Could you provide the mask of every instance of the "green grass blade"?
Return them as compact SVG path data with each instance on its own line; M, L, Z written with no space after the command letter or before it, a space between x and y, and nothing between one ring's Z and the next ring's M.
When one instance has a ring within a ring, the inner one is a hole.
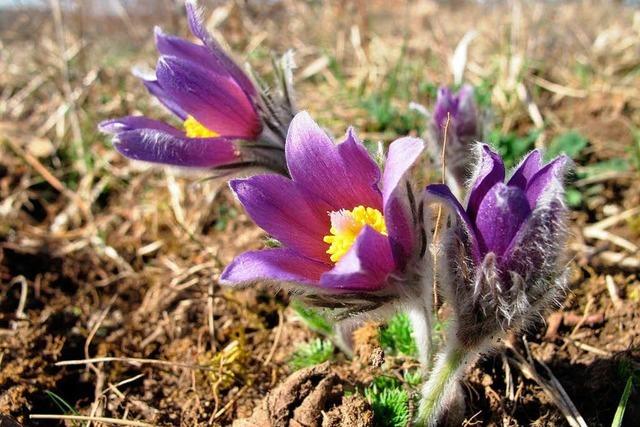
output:
M630 376L627 381L622 395L612 422L612 427L621 427L628 400L630 396L633 383L633 378L634 377Z

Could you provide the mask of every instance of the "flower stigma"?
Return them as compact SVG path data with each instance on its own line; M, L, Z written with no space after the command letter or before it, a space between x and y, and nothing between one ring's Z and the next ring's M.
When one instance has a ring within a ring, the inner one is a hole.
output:
M331 246L326 252L330 257L331 261L335 263L339 261L348 251L353 245L359 233L366 224L382 235L387 235L387 230L383 215L379 210L372 208L360 205L351 210L341 209L343 210L330 212L331 222L330 234L323 237L323 241Z
M193 116L190 115L184 120L183 125L186 136L190 138L212 138L220 135L216 132L207 128L195 119Z

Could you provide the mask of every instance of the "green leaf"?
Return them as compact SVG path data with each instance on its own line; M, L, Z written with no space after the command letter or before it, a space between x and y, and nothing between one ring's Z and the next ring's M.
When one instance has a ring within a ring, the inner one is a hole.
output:
M535 142L540 134L541 130L534 129L524 136L519 136L513 133L502 134L499 130L493 130L489 135L489 143L496 149L503 159L505 166L509 168L515 166L522 158L525 154L533 149Z
M565 196L567 204L572 208L576 208L581 206L583 202L583 197L582 192L574 187L568 187L566 190Z
M603 161L593 164L585 166L580 169L580 176L587 178L591 178L605 173L614 172L626 172L629 168L629 164L627 160L622 158L614 158L607 160Z
M291 306L296 313L311 330L326 335L333 335L333 324L324 314L321 310L308 307L298 300L294 300L291 304Z
M623 419L627 404L631 393L633 382L633 376L630 376L627 380L624 390L622 395L612 422L612 427L621 427Z
M545 161L548 161L563 153L575 160L579 155L588 145L588 140L579 133L575 131L569 131L557 136L552 140L547 149L545 155Z
M409 396L406 390L403 389L395 378L383 376L375 379L371 385L364 391L365 396L373 408L375 425L382 427L403 427L407 426L410 417L409 408Z
M300 345L296 350L289 361L289 365L293 370L297 370L308 367L317 365L329 360L333 357L334 349L333 343L329 340L317 338L309 343Z
M408 317L406 313L400 313L390 319L387 325L380 330L379 337L379 341L382 348L386 351L395 354L400 353L409 356L415 357L417 353L417 348L412 333L412 328Z

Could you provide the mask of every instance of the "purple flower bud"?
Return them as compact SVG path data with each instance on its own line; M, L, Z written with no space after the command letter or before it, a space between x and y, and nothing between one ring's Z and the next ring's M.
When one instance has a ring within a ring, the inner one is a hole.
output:
M469 85L463 85L456 94L444 86L439 87L431 124L431 142L433 146L440 147L434 155L435 159L439 159L445 137L445 128L449 117L446 152L446 168L457 186L462 187L468 179L471 168L470 162L472 146L474 142L482 139L481 128L478 112L474 97L474 88Z
M457 335L462 345L472 347L501 330L522 328L548 308L563 293L565 267L564 248L567 232L563 180L570 159L561 155L543 166L541 151L535 150L528 155L505 182L505 169L501 158L486 145L478 145L479 156L470 187L465 209L445 185L429 185L426 190L427 197L442 202L452 215L452 224L443 237L443 265L439 267L443 289L454 306L458 322Z
M413 257L423 257L425 243L421 233L421 222L408 178L409 170L423 152L424 142L415 138L400 138L391 144L383 173L350 128L343 143L336 145L306 112L300 112L292 121L286 141L286 158L291 178L275 175L263 175L231 181L230 186L252 219L281 243L283 247L249 252L240 255L222 273L221 282L228 285L246 284L258 281L273 281L279 284L288 284L314 304L363 311L377 308L398 293L397 287Z
M206 30L196 10L195 3L189 0L186 4L189 27L201 43L195 43L163 33L158 27L155 31L156 45L160 54L154 76L142 79L149 92L182 122L182 129L145 117L124 117L103 122L98 126L101 131L113 134L114 147L124 155L132 159L187 168L208 168L229 169L258 166L287 175L284 156L284 146L286 130L294 112L289 96L290 88L283 88L283 99L274 99L271 94L257 90L251 80L227 54Z

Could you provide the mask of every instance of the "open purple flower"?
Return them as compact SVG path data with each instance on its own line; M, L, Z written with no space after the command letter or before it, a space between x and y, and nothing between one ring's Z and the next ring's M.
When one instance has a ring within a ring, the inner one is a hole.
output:
M466 208L461 205L447 186L438 184L427 186L426 195L442 202L453 214L454 221L444 242L445 265L441 269L443 287L448 290L461 323L459 337L463 342L480 340L486 337L480 330L490 333L498 328L522 326L549 306L562 290L564 244L566 234L563 178L570 159L560 156L546 164L542 164L542 153L538 150L531 152L514 171L505 183L505 167L499 155L484 144L479 146L479 159L474 176L471 181Z
M343 142L336 145L306 112L300 112L292 121L286 140L286 157L291 179L277 175L261 175L231 181L230 185L252 219L281 243L283 247L247 252L237 257L222 273L221 282L225 284L245 284L264 280L296 285L295 290L305 293L318 304L348 306L346 295L368 294L366 304L376 305L376 296L390 295L413 258L420 255L420 246L424 244L419 227L418 210L407 174L423 150L424 142L415 138L400 138L391 144L383 173L357 138L353 129L349 129ZM341 295L337 300L324 299L322 295Z
M473 143L482 139L480 122L474 96L473 86L465 84L455 93L445 86L441 86L438 90L436 102L432 116L431 133L432 145L439 148L437 153L433 153L436 159L440 159L440 154L445 137L445 128L449 117L446 152L446 165L448 173L456 186L462 188L469 177L471 169L472 149Z
M163 33L158 27L155 32L156 45L160 54L154 76L143 78L144 86L183 124L181 129L154 119L138 116L130 116L104 121L99 126L100 130L114 135L114 146L120 153L132 159L188 168L225 168L258 166L286 174L283 149L286 129L293 115L293 106L289 97L290 89L285 87L283 99L274 100L268 93L257 90L251 80L227 54L206 30L196 11L195 2L186 2L186 8L190 30L202 43L195 43Z

